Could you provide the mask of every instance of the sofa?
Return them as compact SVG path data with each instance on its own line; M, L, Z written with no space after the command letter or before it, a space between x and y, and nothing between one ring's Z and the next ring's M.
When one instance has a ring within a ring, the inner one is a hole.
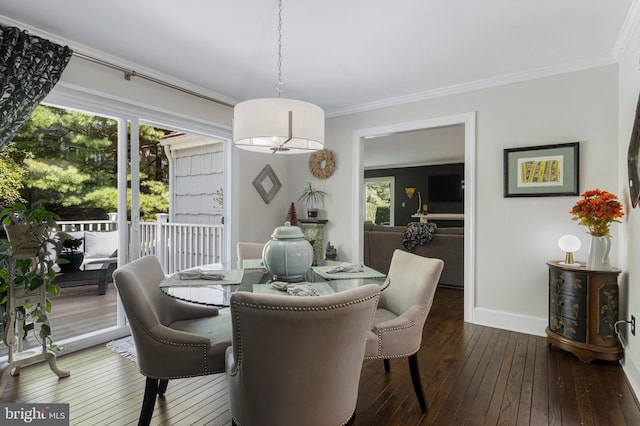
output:
M98 285L98 295L105 295L108 283L112 281L112 275L117 267L118 231L64 231L74 238L84 238L79 250L84 253L84 259L79 272L74 272L63 274L59 274L54 281L54 284L64 287L68 287L86 285Z
M456 288L464 288L464 227L444 227L437 229L433 236L432 240L422 245L416 245L411 252L424 257L438 258L444 260L444 267L438 285ZM364 222L364 264L386 274L389 268L393 252L397 249L408 251L403 245L402 241L404 226L382 226L376 225L371 222Z

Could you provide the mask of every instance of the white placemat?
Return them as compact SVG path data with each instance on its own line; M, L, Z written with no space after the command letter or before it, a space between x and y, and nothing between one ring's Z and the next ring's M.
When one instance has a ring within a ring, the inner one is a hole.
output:
M281 295L289 295L286 291L276 289L269 284L253 284L253 292L256 293L268 294ZM312 283L297 283L299 284L308 284L319 292L320 295L325 295L334 294L335 292L329 284L324 282L314 282ZM296 283L290 283L295 285Z
M243 269L229 269L227 270L218 270L212 271L208 270L207 272L212 272L223 275L224 278L215 280L205 279L181 279L178 273L172 274L160 283L160 288L184 286L200 286L223 285L236 285L242 283L243 273Z
M313 271L325 279L330 280L348 279L369 278L385 278L386 275L371 268L367 266L363 266L364 271L358 272L346 272L328 273L327 271L332 269L339 265L332 265L328 266L313 266L312 269Z
M243 259L242 264L243 269L265 269L264 263L263 263L262 259Z

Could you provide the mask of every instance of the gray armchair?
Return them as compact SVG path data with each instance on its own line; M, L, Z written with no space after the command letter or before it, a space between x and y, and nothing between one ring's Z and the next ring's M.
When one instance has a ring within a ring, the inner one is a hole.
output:
M422 257L400 250L394 250L388 275L390 284L381 294L379 305L377 309L373 328L368 334L366 346L365 359L383 359L386 372L390 370L390 358L408 357L411 376L415 392L422 410L426 412L428 408L423 393L419 371L417 353L421 345L423 328L432 304L436 289L444 264L443 260Z
M175 299L163 293L158 286L166 276L156 256L145 256L119 268L113 274L115 287L119 293L131 330L136 350L136 360L140 373L146 376L146 386L139 424L149 424L153 411L157 395L164 396L169 379L199 376L223 372L225 367L225 351L231 344L231 323L229 315L218 315L217 308L193 304Z
M359 382L363 360L366 334L371 327L381 287L372 284L328 296L302 297L236 292L231 294L231 312L233 323L233 346L227 349L227 381L233 424L245 426L262 425L316 425L320 426L341 425L352 419L356 406Z

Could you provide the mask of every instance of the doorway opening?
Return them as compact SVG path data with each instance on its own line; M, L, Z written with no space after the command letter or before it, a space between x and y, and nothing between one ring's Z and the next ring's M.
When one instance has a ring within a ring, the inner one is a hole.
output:
M384 135L457 125L464 125L464 174L465 178L464 209L464 321L473 323L473 308L475 304L475 253L473 249L475 236L475 172L476 116L475 112L469 113L369 128L358 129L353 132L353 163L355 174L353 217L354 238L353 245L354 258L363 259L364 234L362 220L364 216L362 200L364 196L364 150L368 139Z

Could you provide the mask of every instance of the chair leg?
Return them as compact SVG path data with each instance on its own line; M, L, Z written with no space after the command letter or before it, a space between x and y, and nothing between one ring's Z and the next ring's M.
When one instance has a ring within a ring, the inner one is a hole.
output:
M159 379L158 395L162 397L163 397L166 391L168 384L168 380L166 379L161 379L160 381Z
M146 382L143 403L138 424L140 426L148 426L151 420L155 404L155 400L158 393L158 380L156 379L146 378Z
M390 360L388 359L383 359L385 371L388 372L390 371Z
M428 408L425 399L422 387L419 370L418 363L417 353L412 354L414 355L409 356L409 365L412 381L417 398L420 406L423 412L427 412Z

